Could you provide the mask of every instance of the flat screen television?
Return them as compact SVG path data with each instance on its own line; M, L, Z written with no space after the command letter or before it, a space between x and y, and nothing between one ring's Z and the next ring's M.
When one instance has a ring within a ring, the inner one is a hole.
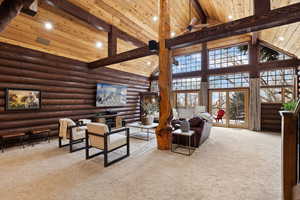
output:
M98 83L97 86L96 103L96 107L110 107L125 106L127 102L126 98L127 96L127 87L125 86L119 85L115 85L102 83Z
M26 89L22 89L8 88L5 90L6 96L6 98L5 107L7 111L14 111L33 110L37 110L41 108L41 92L40 90Z

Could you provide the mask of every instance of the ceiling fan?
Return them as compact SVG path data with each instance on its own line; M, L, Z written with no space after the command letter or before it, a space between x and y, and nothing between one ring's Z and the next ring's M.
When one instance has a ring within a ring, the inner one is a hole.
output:
M207 27L209 24L206 23L206 24L201 23L201 21L195 17L192 17L192 4L191 0L189 0L189 14L190 22L188 26L183 30L182 34L188 33L194 31L192 30L197 30Z

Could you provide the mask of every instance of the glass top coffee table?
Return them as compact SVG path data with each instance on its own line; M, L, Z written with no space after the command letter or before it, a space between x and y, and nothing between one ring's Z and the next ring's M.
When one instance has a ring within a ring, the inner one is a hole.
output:
M152 123L151 125L144 125L140 122L135 122L133 123L127 124L126 126L130 128L136 128L140 130L140 131L130 133L130 137L132 137L138 139L149 141L151 139L150 134L154 134L155 132L150 131L154 129L160 124L156 123Z

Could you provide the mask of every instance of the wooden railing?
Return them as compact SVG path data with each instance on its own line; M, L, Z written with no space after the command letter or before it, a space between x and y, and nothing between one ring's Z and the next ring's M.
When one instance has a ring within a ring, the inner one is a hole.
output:
M300 100L295 111L281 111L280 113L282 117L282 190L283 200L290 200L297 199L296 192L293 196L293 188L297 185L298 181L297 173L298 159L298 139L299 123L298 125L300 106Z

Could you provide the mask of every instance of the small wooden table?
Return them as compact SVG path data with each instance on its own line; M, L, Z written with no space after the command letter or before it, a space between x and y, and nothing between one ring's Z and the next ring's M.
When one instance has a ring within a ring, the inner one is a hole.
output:
M24 147L22 148L26 147L24 145L24 138L26 135L26 134L22 132L20 133L16 133L5 135L0 136L1 138L1 150L3 154L4 150L5 146L6 148L6 144L5 142L10 139L15 138L19 138L20 142L20 144Z
M182 130L180 129L178 129L172 132L172 139L171 150L172 152L181 154L189 156L194 152L195 148L191 147L191 138L195 133L195 131L191 130L187 132L182 132ZM177 144L173 144L173 138L177 136L184 136L188 137L188 146L185 146ZM175 150L179 148L186 149L188 149L188 153L184 153L180 151L177 151Z
M30 132L30 136L29 140L33 147L34 145L34 141L33 143L34 137L35 136L39 135L40 136L44 136L45 139L49 141L47 142L50 143L50 131L52 130L48 129L41 129L39 130L34 130Z

